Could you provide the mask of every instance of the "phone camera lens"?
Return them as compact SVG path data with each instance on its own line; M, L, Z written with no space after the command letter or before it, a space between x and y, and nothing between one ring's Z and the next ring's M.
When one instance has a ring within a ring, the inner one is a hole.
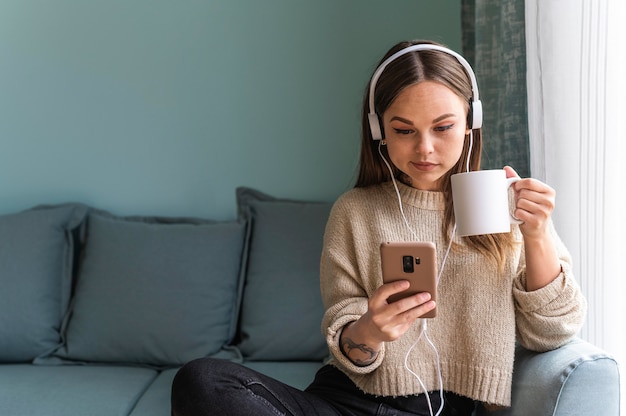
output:
M414 267L413 256L403 256L403 269L405 273L413 273L414 271Z

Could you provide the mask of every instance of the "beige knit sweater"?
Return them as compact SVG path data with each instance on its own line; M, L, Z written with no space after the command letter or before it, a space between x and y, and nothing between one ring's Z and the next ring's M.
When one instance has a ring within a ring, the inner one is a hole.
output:
M556 348L568 341L581 327L587 305L571 273L569 254L557 235L553 232L563 271L550 285L533 292L525 292L525 263L521 233L514 225L515 237L520 241L519 249L509 254L504 273L500 274L494 262L471 250L457 237L445 265L438 289L438 316L427 321L427 333L439 352L444 389L487 403L509 406L510 399L515 339L531 350L544 351ZM379 248L381 241L410 241L415 239L402 219L395 191L391 182L376 186L352 189L340 197L332 209L325 233L321 264L321 291L326 310L322 325L332 356L330 363L342 370L366 393L385 396L402 396L423 393L418 381L404 366L405 355L419 335L419 325L415 325L399 339L385 344L373 364L363 367L355 366L340 351L339 342L342 328L366 312L368 299L382 283ZM439 267L447 248L442 231L444 201L442 193L417 190L398 183L405 214L420 241L431 241L436 244ZM423 337L409 355L408 364L431 392L439 389L436 354Z

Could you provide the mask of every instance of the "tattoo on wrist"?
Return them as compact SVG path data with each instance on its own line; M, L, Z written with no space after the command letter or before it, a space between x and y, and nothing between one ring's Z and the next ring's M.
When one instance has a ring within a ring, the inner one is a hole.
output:
M349 358L353 363L359 366L365 366L369 365L375 361L379 352L373 349L365 344L358 344L349 338L345 337L342 340L341 348L345 356Z

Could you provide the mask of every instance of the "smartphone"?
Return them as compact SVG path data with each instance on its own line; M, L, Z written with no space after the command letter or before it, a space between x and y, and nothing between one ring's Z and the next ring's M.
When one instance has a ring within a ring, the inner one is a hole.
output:
M431 293L431 300L437 301L437 275L436 248L433 242L383 242L380 247L383 282L387 283L400 280L406 280L410 281L410 287L406 290L388 297L388 302L393 302L408 296L423 292ZM421 317L426 318L432 318L436 316L436 308Z

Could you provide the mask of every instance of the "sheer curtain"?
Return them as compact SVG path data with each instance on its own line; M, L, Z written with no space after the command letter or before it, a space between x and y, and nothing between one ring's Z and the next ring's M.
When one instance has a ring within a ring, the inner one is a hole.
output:
M624 216L626 204L626 132L623 126L626 113L625 51L626 31L626 3L620 0L525 0L530 151L532 176L544 180L557 190L557 208L553 216L558 230L573 255L576 274L589 303L587 322L580 336L614 354L622 366L626 359L626 292L624 260L626 256L626 220ZM622 370L622 406L624 406L624 375Z

